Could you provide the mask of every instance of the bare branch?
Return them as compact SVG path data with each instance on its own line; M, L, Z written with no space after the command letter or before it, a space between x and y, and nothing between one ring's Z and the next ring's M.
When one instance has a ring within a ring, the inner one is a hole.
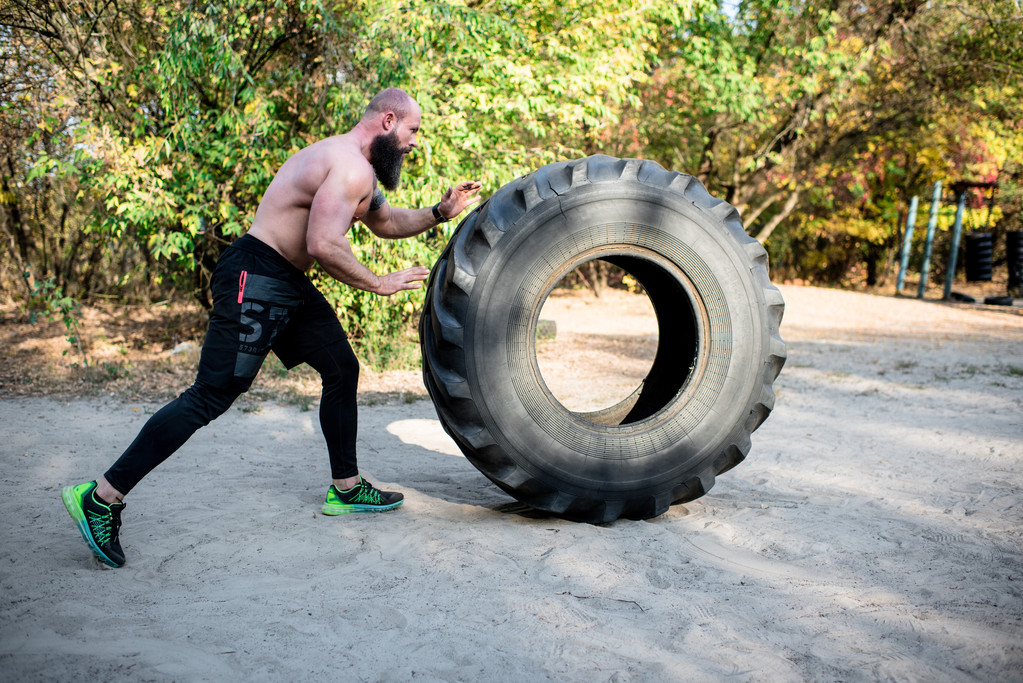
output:
M780 212L772 218L756 236L757 241L763 244L767 241L771 234L793 211L799 199L800 191L797 189L791 194Z

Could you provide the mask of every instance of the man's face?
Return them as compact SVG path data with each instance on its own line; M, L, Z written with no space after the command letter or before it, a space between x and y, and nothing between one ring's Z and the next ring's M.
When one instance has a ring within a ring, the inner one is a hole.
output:
M396 190L399 184L402 165L406 154L412 150L411 146L403 147L400 142L397 129L393 129L390 133L378 135L373 140L370 147L371 164L380 183L389 191Z
M414 102L411 111L401 119L396 120L389 133L377 136L371 144L371 163L378 178L385 188L392 191L396 189L399 183L402 164L405 156L417 146L416 136L419 131L421 123L421 113L418 106Z

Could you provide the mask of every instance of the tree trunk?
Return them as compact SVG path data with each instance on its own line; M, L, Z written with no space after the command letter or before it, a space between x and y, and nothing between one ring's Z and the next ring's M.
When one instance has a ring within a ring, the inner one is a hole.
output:
M579 272L596 298L600 297L607 285L610 268L608 263L599 259L590 261L579 267Z
M780 212L771 219L759 232L756 236L757 241L764 244L776 227L790 215L796 206L800 194L799 190L795 190L791 194Z

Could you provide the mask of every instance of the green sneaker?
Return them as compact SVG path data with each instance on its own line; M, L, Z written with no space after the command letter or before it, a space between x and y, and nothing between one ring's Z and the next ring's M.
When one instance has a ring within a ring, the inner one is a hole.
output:
M93 481L73 486L65 487L62 492L62 498L65 506L75 522L82 537L99 560L112 567L124 566L125 558L118 539L118 533L120 526L120 513L125 507L124 503L114 504L106 504L94 495L97 483Z
M381 491L364 479L360 478L360 483L348 490L340 491L332 484L327 493L325 502L322 508L322 513L330 516L356 512L381 512L395 509L403 503L404 495L398 492Z

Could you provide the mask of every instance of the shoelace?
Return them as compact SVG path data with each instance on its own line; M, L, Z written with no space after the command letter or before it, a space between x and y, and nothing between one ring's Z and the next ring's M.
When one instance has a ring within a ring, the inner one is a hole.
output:
M90 510L86 512L89 516L89 524L96 539L97 543L103 544L108 542L115 530L117 520L112 512L106 514Z
M360 489L352 501L358 503L379 504L381 503L380 492L367 482L364 479L361 484Z

